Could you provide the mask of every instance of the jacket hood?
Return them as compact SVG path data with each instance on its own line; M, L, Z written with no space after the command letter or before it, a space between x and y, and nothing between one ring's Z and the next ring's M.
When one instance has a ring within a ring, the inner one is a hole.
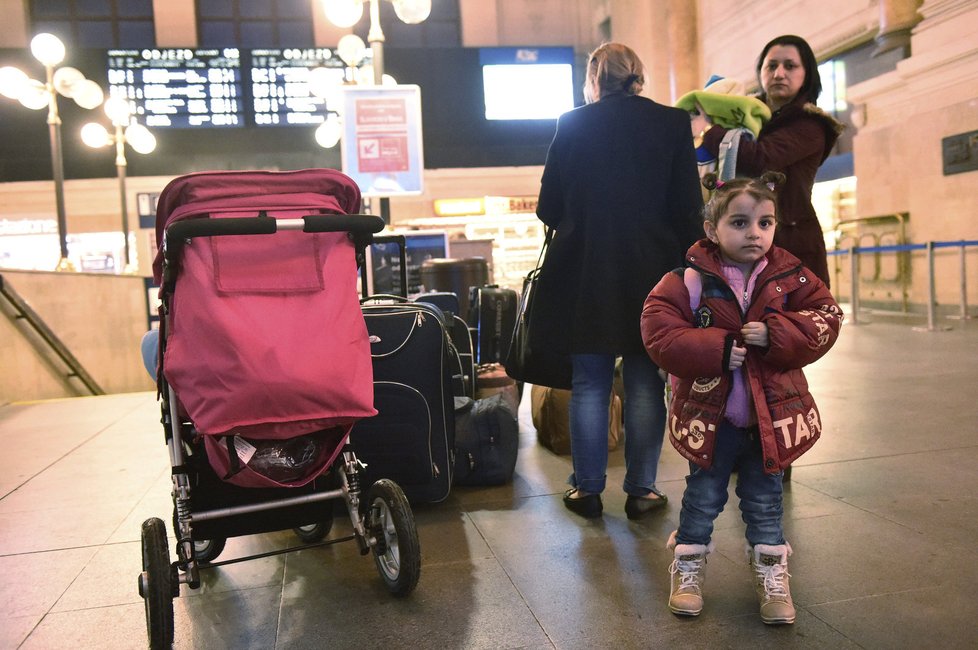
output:
M722 277L722 261L719 246L708 239L704 238L692 245L688 250L685 257L686 266L692 266ZM793 269L802 266L802 262L793 254L777 246L772 246L765 256L768 262L767 266L761 273L761 278L782 273Z

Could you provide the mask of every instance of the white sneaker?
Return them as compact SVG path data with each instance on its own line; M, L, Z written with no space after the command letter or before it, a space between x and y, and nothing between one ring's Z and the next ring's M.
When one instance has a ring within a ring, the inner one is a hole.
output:
M790 592L787 558L791 553L790 545L786 544L776 546L759 544L749 550L749 560L759 604L762 621L766 624L791 624L795 621L796 613Z
M702 587L705 575L705 567L708 550L706 545L694 545L680 544L675 546L675 558L669 569L671 576L671 592L669 602L669 608L674 614L688 616L696 616L701 613L703 606Z

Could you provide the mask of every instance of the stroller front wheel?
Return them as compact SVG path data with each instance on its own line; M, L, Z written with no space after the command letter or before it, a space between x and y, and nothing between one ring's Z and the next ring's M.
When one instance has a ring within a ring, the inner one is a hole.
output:
M421 561L420 549L414 517L407 499L400 487L389 479L380 479L371 486L367 494L368 514L367 529L375 539L373 551L376 566L389 591L396 596L406 596L416 587L420 574Z
M139 592L144 600L149 646L154 649L172 647L174 636L174 619L173 600L175 588L178 584L175 580L174 571L170 562L165 525L160 518L150 518L143 523L141 534L143 570L139 579Z
M223 552L226 544L226 538L215 538L207 540L194 540L194 554L198 562L205 564L212 562Z

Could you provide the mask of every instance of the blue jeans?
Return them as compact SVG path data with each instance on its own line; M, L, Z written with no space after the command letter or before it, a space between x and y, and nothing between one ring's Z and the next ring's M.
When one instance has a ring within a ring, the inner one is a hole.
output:
M599 494L605 489L608 451L609 408L616 356L609 354L573 354L572 358L573 368L572 393L570 403L570 422L571 444L574 473L569 478L570 485L589 493ZM656 474L663 442L665 426L664 383L651 359L644 353L623 356L624 404L624 450L626 471L623 488L628 495L645 496L655 487Z
M156 379L157 375L159 336L159 329L151 329L144 334L141 341L141 354L144 365L151 378Z
M732 471L738 471L736 493L740 500L740 510L746 526L746 538L751 547L757 544L780 545L785 543L783 532L783 473L769 474L764 473L760 439L756 428L740 429L725 421L718 428L713 466L707 470L690 462L691 474L686 478L687 486L684 493L676 542L682 544L708 544L711 539L714 521L723 509L728 497L728 485Z

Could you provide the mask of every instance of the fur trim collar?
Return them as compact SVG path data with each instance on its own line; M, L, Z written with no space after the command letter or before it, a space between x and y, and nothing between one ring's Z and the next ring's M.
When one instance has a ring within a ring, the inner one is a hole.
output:
M809 114L823 119L832 130L838 135L845 131L846 125L840 122L817 106L817 105L807 102L802 105L802 110Z

